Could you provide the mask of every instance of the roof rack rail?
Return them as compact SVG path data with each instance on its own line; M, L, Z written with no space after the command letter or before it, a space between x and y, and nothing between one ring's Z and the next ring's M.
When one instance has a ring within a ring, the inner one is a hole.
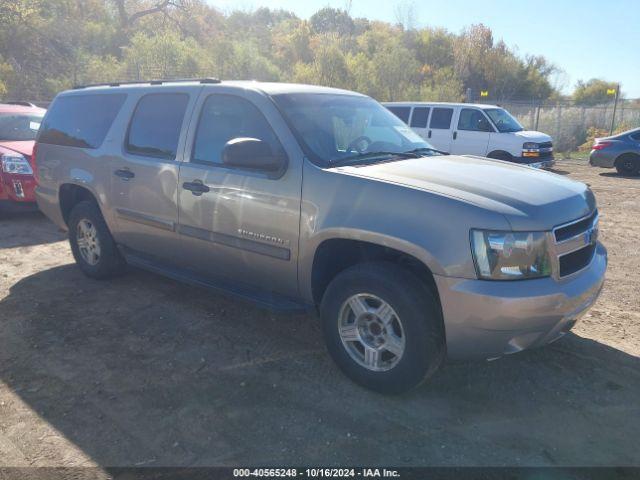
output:
M205 78L192 78L170 79L146 80L129 81L119 82L120 81L83 85L77 85L72 88L75 89L81 89L93 87L106 87L104 86L115 87L129 85L145 84L156 85L161 85L167 83L174 83L197 82L204 84L213 84L222 83L219 79L211 77Z
M5 104L12 105L30 107L36 107L36 105L30 102L24 101L7 101L9 102L4 102Z

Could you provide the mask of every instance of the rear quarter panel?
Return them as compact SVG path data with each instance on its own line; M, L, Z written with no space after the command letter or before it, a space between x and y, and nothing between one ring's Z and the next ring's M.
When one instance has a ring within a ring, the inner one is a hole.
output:
M37 178L36 199L41 210L61 228L66 229L66 225L60 207L59 191L63 184L72 184L80 186L90 191L98 202L106 222L110 229L114 227L115 221L110 203L111 162L110 156L114 150L123 141L121 132L127 122L132 100L129 95L110 127L104 140L100 146L94 149L64 146L37 142L36 166ZM63 96L70 95L88 95L84 91L72 91L63 93L56 98L48 111L52 111L56 101ZM42 121L46 122L47 114Z

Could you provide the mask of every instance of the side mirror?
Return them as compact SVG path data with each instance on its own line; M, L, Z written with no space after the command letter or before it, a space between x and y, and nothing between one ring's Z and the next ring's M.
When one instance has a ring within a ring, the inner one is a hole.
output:
M274 154L268 144L262 140L254 138L240 137L228 141L225 145L222 152L222 164L230 166L270 172L276 172L284 167L285 163L285 158Z

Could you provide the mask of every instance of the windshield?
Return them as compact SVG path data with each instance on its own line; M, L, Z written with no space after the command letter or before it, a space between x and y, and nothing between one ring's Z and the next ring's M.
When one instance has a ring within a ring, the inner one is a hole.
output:
M382 156L390 157L407 152L419 152L419 156L437 154L431 145L426 142L393 114L377 102L367 97L332 94L278 94L273 96L276 103L301 142L307 154L314 161L322 166L328 166L349 161L374 161Z
M44 114L0 113L0 141L22 141L35 140L41 122Z
M508 112L506 110L497 108L495 109L485 109L484 111L489 117L492 121L500 133L501 132L505 133L508 132L518 132L524 130L523 126Z

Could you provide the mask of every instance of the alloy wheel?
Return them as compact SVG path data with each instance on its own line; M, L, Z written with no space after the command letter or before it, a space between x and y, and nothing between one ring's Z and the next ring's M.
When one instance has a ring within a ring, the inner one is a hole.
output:
M78 222L76 230L76 239L79 251L84 261L91 266L97 265L100 259L101 250L96 227L89 219L83 219Z
M345 301L341 308L338 321L339 334L344 347L354 361L364 368L373 371L386 371L392 369L400 360L404 354L406 336L400 318L389 304L377 296L366 293L360 293L352 296Z

